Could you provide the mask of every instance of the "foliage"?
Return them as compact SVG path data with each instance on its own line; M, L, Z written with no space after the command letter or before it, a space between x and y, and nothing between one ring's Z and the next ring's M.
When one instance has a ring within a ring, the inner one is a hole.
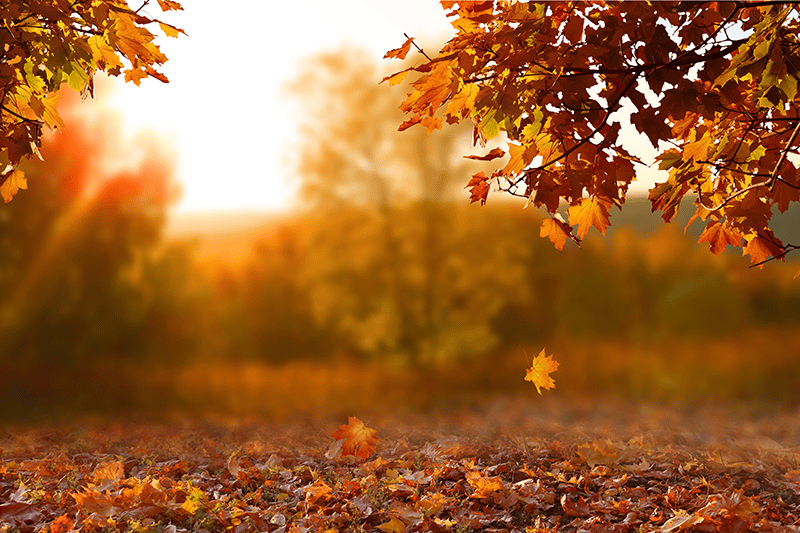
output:
M560 441L551 438L538 442L452 438L409 443L404 438L388 441L371 461L325 456L319 443L276 437L280 430L242 437L212 428L192 432L119 423L111 428L93 428L70 434L51 429L8 434L0 442L3 461L0 465L0 531L88 532L102 530L125 531L328 531L507 531L525 533L554 530L678 532L684 530L733 532L750 531L791 531L800 517L797 495L800 477L790 449L773 442L769 453L754 451L735 453L734 449L692 449L685 445L688 432L675 427L672 440L634 439Z
M684 196L695 194L695 217L707 223L699 241L709 243L712 253L719 254L727 245L740 246L756 265L782 257L799 246L784 243L769 227L774 208L782 213L800 198L800 184L796 158L800 123L797 119L797 91L800 63L800 18L794 3L768 2L651 3L635 2L441 2L457 33L435 57L385 78L391 85L418 73L401 108L409 117L400 127L401 131L417 123L431 131L468 119L474 126L473 140L484 146L488 140L503 140L506 148L490 150L485 159L509 156L505 164L490 175L477 173L469 183L473 202L485 203L491 184L553 214L541 226L541 234L561 250L568 238L579 244L592 226L605 235L612 206L622 208L639 159L629 151L634 141L623 131L624 115L658 152L659 169L669 170L669 178L649 191L653 210L661 210L664 221L672 221ZM387 57L405 58L413 43L409 38L402 47L387 53Z
M421 131L400 135L395 126L402 115L394 106L400 87L388 92L373 83L381 68L362 50L345 49L316 56L305 66L291 86L291 93L299 108L301 139L297 167L307 199L314 206L328 211L327 218L337 218L340 211L355 206L369 210L366 220L344 228L342 236L323 230L318 237L332 242L368 238L376 244L367 253L348 257L325 245L318 252L320 269L336 281L324 285L331 288L336 284L344 290L335 301L330 293L317 297L316 313L341 313L344 306L351 323L341 324L343 333L372 351L401 353L416 364L428 364L442 357L442 344L457 352L466 348L465 333L477 340L483 334L491 342L488 332L475 330L470 319L450 324L451 330L443 328L444 314L458 314L461 310L444 310L441 293L448 290L443 278L452 261L442 244L454 230L442 204L463 192L457 185L459 176L480 164L456 160L451 155L469 134L467 128L456 128L430 136ZM374 294L370 300L361 299L358 278L350 273L356 271L370 275L369 288ZM413 226L397 219L398 208L412 204L417 220ZM417 242L411 243L404 231L413 231ZM442 341L441 335L450 331L455 338ZM329 222L311 222L328 228ZM361 270L367 266L375 275Z
M138 85L143 78L151 77L167 83L167 77L155 69L168 60L154 42L155 36L147 27L155 23L166 36L177 37L183 30L144 14L143 9L149 1L134 11L125 0L94 0L90 2L70 2L59 0L40 0L30 1L10 0L3 3L0 13L0 47L3 51L0 67L0 191L5 202L9 202L19 189L28 188L23 169L16 168L20 162L33 155L41 156L39 152L44 127L61 128L65 125L58 112L59 90L63 84L80 93L94 95L93 75L99 70L115 76L124 74L126 81L132 81ZM156 0L162 12L182 9L181 5L173 0Z

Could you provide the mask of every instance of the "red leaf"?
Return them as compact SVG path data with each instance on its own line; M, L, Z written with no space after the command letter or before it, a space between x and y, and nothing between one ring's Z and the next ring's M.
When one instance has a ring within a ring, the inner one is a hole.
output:
M490 187L488 183L488 179L483 172L475 174L465 188L470 188L470 203L480 201L483 206L486 202Z

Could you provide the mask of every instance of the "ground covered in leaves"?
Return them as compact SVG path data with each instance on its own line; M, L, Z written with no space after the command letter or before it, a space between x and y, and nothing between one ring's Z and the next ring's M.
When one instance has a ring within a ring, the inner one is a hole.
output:
M719 410L681 414L664 409L611 407L584 412L541 409L502 424L489 422L492 412L443 414L397 420L381 416L365 423L377 430L378 450L364 459L338 454L332 434L344 419L275 424L252 420L181 421L153 424L101 420L33 427L18 424L0 426L0 532L134 531L139 532L303 532L307 531L446 532L494 531L635 532L765 532L800 531L800 467L797 461L798 413L748 415ZM500 405L486 409L507 415L514 410Z

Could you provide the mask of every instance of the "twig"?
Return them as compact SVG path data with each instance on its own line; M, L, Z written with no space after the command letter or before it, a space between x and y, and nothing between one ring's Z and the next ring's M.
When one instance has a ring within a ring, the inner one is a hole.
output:
M788 245L783 246L784 250L783 252L777 255L768 258L760 262L750 265L749 269L750 268L758 267L767 263L771 261L785 257L788 253L798 249L800 249L800 246L788 244Z
M432 60L413 40L412 43L417 50L429 61L433 61ZM402 34L407 38L405 39L410 39L412 38L407 35L407 33Z
M698 200L701 206L710 212L716 211L722 208L729 203L735 198L749 191L766 185L771 193L777 180L777 175L782 165L786 158L788 152L800 131L800 120L799 120L790 138L787 142L786 148L782 150L781 155L769 178L761 182L753 184L738 191L730 195L719 204L713 207L706 206L701 198L698 195Z

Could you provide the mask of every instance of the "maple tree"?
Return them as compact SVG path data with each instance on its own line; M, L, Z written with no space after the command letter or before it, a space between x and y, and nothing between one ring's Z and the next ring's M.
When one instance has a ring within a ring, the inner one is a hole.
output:
M168 60L154 42L155 36L147 27L156 23L165 36L176 37L185 31L170 24L145 15L149 0L136 9L130 8L126 0L93 0L89 2L68 2L63 0L4 1L0 13L0 47L3 51L0 67L0 189L4 202L9 202L19 190L28 188L24 172L17 167L22 160L35 155L40 157L39 150L43 128L62 128L64 124L58 112L58 91L63 84L85 95L93 95L93 77L98 70L114 76L124 75L124 79L139 85L142 79L149 77L168 83L167 76L155 69ZM156 0L162 12L182 9L181 5L173 0Z
M633 126L659 153L655 160L670 176L648 192L653 210L660 210L666 223L673 219L683 198L694 195L695 217L707 224L699 240L718 255L728 245L741 247L755 265L783 257L800 246L785 243L769 228L774 208L783 213L800 198L797 158L800 128L797 87L800 74L800 18L794 2L465 2L442 0L457 34L432 58L425 54L425 61L383 79L393 85L413 74L412 89L400 107L408 116L399 130L418 124L431 131L466 120L473 122L473 143L501 142L505 148L493 148L483 159L509 158L491 174L476 173L469 182L471 201L485 203L491 187L520 197L552 214L541 226L540 236L549 238L560 251L569 239L578 244L592 227L605 234L613 206L621 209L641 159L624 139L623 124L627 112ZM385 57L404 59L415 43L409 37L402 46L387 53Z

